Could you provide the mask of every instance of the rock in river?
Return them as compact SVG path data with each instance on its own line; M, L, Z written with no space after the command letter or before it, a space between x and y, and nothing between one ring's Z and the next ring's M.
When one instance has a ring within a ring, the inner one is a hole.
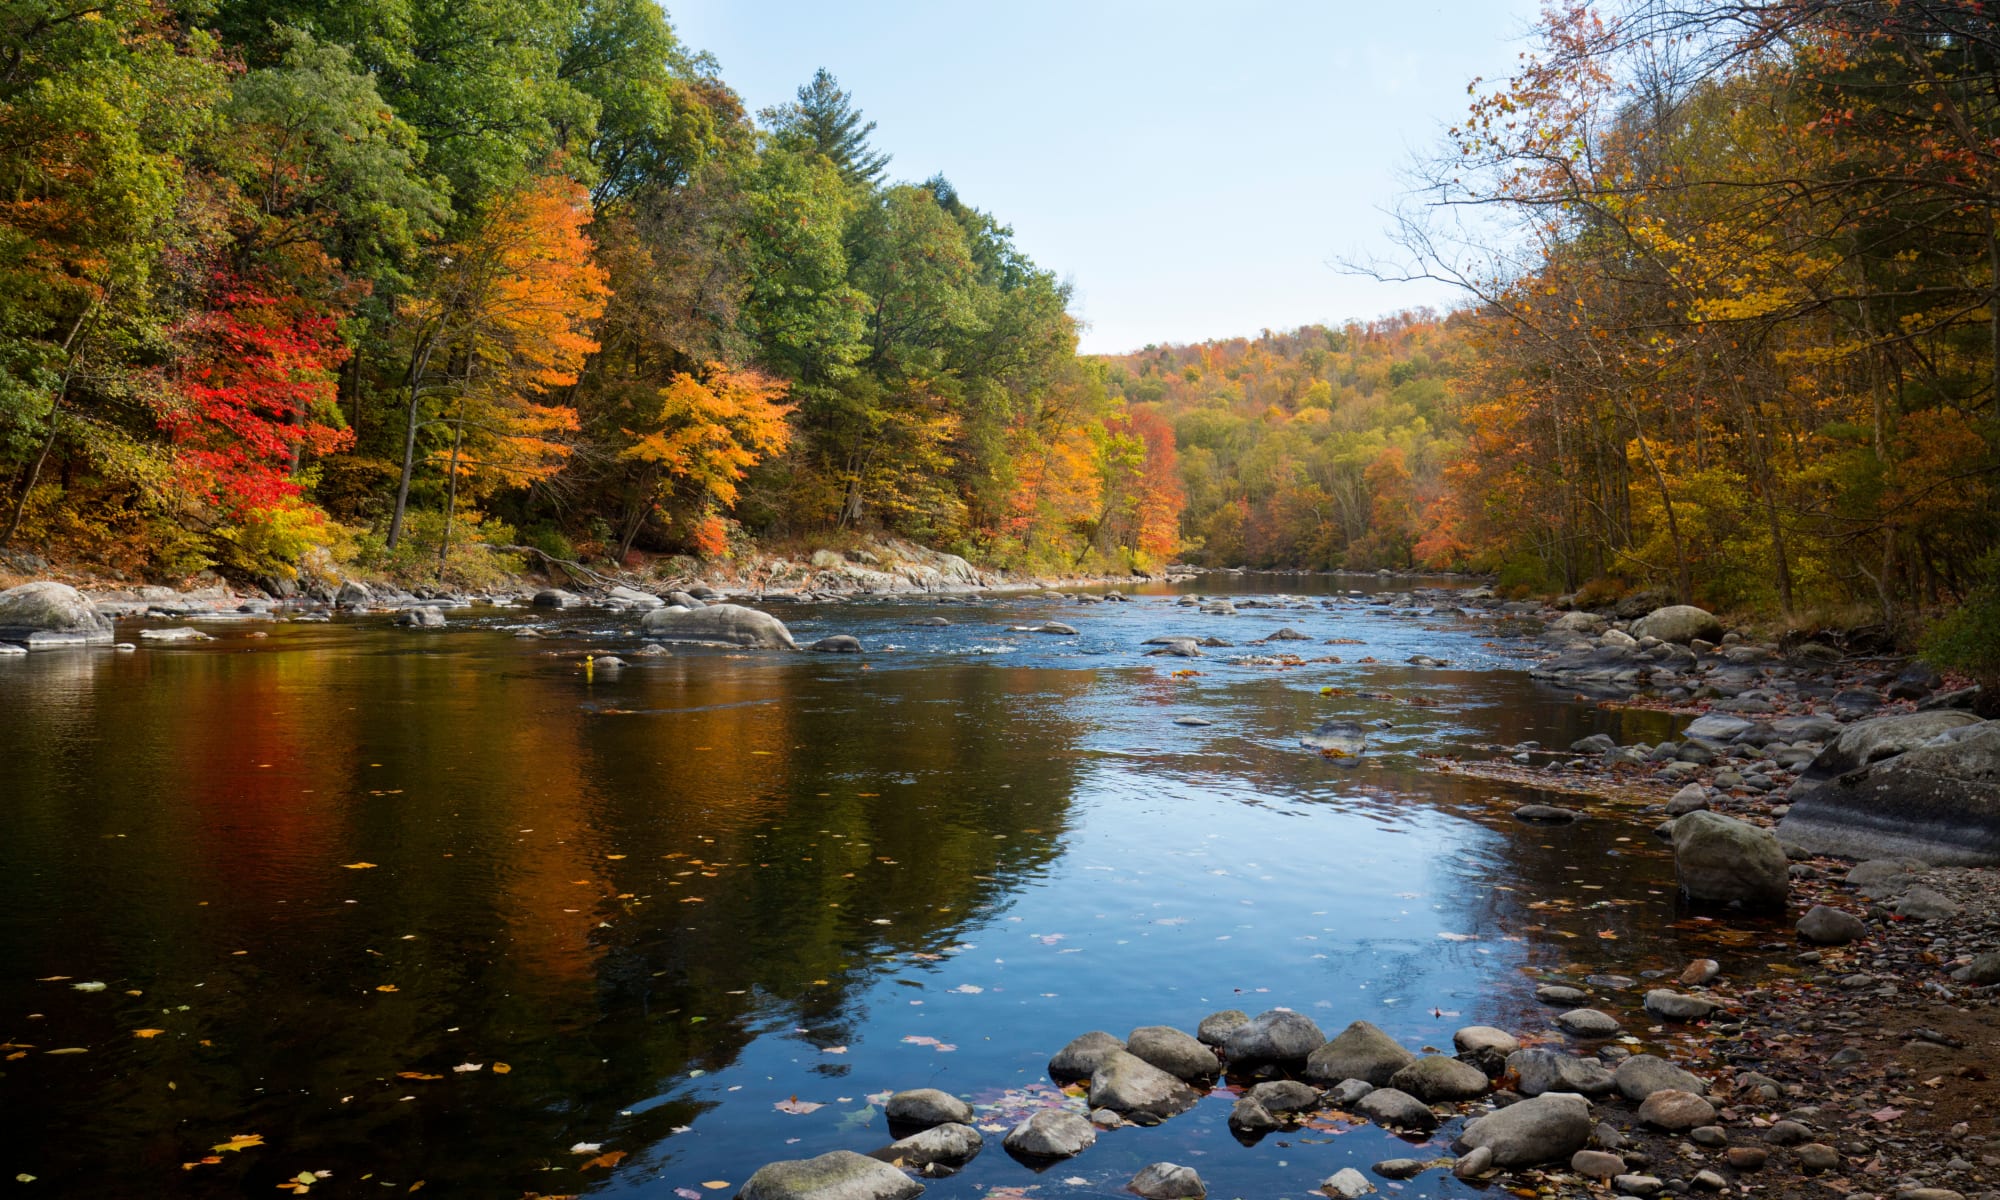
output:
M1458 1140L1464 1147L1490 1150L1492 1165L1503 1168L1566 1160L1587 1144L1591 1132L1590 1105L1583 1097L1565 1093L1550 1093L1513 1104L1467 1124Z
M1088 1119L1068 1110L1046 1109L1037 1112L1014 1127L1005 1137L1003 1144L1011 1153L1033 1160L1050 1160L1072 1157L1096 1142L1096 1131Z
M891 1124L923 1128L950 1123L970 1124L974 1118L973 1109L962 1099L936 1088L921 1088L897 1092L890 1097L885 1107L887 1119Z
M38 581L0 591L0 642L20 643L31 649L78 645L110 645L114 639L113 622L98 613L92 602L74 587L51 581Z
M1528 804L1516 808L1512 814L1517 819L1533 823L1564 824L1571 823L1582 818L1584 814L1577 810L1556 806L1540 804Z
M1246 1068L1264 1065L1296 1065L1303 1062L1326 1042L1324 1034L1310 1017L1290 1009L1273 1009L1260 1014L1231 1032L1224 1043L1223 1050L1233 1068Z
M1213 1079L1221 1068L1214 1051L1202 1042L1180 1030L1167 1026L1147 1026L1133 1030L1127 1040L1127 1052L1184 1081L1203 1082Z
M1067 1083L1090 1078L1109 1055L1126 1050L1126 1043L1110 1034L1102 1031L1092 1031L1079 1036L1068 1043L1053 1056L1048 1065L1048 1072L1053 1080L1059 1083Z
M1567 1011L1557 1015L1556 1023L1566 1031L1580 1037L1591 1038L1602 1038L1614 1036L1619 1032L1620 1027L1616 1019L1597 1009L1581 1008Z
M1359 1079L1379 1087L1388 1084L1392 1076L1416 1060L1416 1055L1368 1021L1355 1021L1337 1036L1312 1050L1306 1064L1307 1079L1326 1084L1335 1084L1348 1079Z
M1454 1046L1460 1058L1491 1075L1498 1075L1504 1071L1506 1058L1520 1049L1518 1039L1505 1031L1491 1026L1475 1025L1459 1029L1453 1036Z
M1218 1047L1224 1045L1229 1034L1249 1021L1248 1013L1232 1009L1217 1012L1204 1017L1197 1028L1197 1039L1206 1044Z
M1366 744L1366 732L1357 722L1345 720L1327 721L1300 738L1300 745L1333 757L1355 756L1362 753Z
M775 1162L758 1169L736 1194L737 1200L909 1200L923 1193L924 1186L889 1164L848 1150L837 1150L812 1159Z
M1753 908L1783 907L1789 888L1789 863L1776 835L1768 830L1708 811L1695 811L1680 817L1672 824L1676 871L1681 887L1692 900L1720 903L1738 902Z
M1286 1114L1313 1110L1321 1104L1321 1096L1317 1089L1293 1080L1275 1080L1256 1084L1245 1096L1273 1114Z
M1377 1190L1359 1171L1351 1168L1343 1168L1323 1181L1320 1186L1320 1191L1335 1200L1358 1200L1362 1196Z
M862 651L862 646L858 639L851 635L832 635L820 639L804 647L810 651L824 653L858 653Z
M871 1155L879 1160L919 1170L923 1174L933 1176L952 1174L976 1157L983 1147L983 1136L975 1129L963 1123L944 1123L899 1140Z
M1354 1106L1356 1112L1385 1127L1402 1131L1425 1132L1435 1128L1438 1123L1437 1115L1419 1099L1398 1089L1385 1087L1373 1089L1361 1097Z
M1470 1099L1486 1093L1489 1085L1485 1072L1468 1063L1441 1055L1427 1055L1398 1070L1389 1080L1389 1086L1409 1093L1428 1103L1455 1101Z
M642 626L648 635L662 640L719 644L771 649L797 649L793 637L783 623L769 614L738 605L721 603L690 611L677 611L672 608L650 611L643 619Z
M1198 1094L1178 1078L1126 1051L1114 1051L1106 1056L1091 1077L1088 1098L1091 1109L1103 1108L1140 1123L1156 1123L1192 1107L1199 1098Z
M1127 1185L1128 1190L1148 1200L1200 1200L1207 1195L1206 1186L1194 1169L1176 1164L1162 1162L1152 1164L1142 1169Z

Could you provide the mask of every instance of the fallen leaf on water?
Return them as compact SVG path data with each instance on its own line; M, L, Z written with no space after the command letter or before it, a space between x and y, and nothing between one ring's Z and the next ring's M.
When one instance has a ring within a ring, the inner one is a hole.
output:
M212 1147L215 1152L219 1153L240 1151L244 1149L264 1145L264 1139L262 1135L254 1134L237 1134L227 1141Z
M683 1187L674 1188L674 1194L684 1200L701 1200L702 1193L694 1189Z
M493 1074L506 1074L510 1073L512 1069L510 1065L503 1062L497 1062L492 1065L491 1070Z
M377 864L364 861L346 864L343 864L344 868L352 870L369 869L375 868Z
M454 1073L469 1073L483 1070L484 1064L467 1062L456 1065L452 1069Z
M1605 940L1618 940L1618 936L1615 932L1608 930L1598 931L1596 936L1600 939Z
M589 1155L598 1153L601 1149L601 1143L578 1142L570 1148L572 1154Z
M395 984L385 984L383 985L378 985L375 990L379 992L388 993L394 993L400 990Z
M609 1169L614 1168L629 1153L624 1151L609 1151L587 1161L580 1166L578 1170L588 1170L599 1167Z
M397 1078L421 1081L436 1081L441 1080L445 1077L440 1074L434 1074L412 1071L397 1072Z
M715 1180L710 1181L703 1181L702 1187L712 1190L719 1190L728 1188L730 1185L729 1181Z
M98 992L106 990L107 984L98 981L77 982L72 985L74 990L85 992Z
M774 1105L778 1111L790 1114L801 1115L808 1114L822 1108L823 1104L817 1102L801 1101L794 1095L787 1100L778 1102Z
M66 981L73 977L62 975L54 975L56 976L42 977L36 981L45 982Z
M821 1047L821 1053L840 1055L848 1053L848 1047L843 1045L839 1046Z
M144 1039L149 1039L160 1035L166 1031L154 1028L146 1028L133 1031L135 1036Z
M59 1055L71 1055L84 1054L88 1052L87 1048L81 1047L68 1047L50 1050L45 1052L46 1055L54 1056Z

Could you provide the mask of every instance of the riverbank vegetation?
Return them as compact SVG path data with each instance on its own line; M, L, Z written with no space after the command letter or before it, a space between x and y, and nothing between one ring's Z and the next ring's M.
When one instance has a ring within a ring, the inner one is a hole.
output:
M1366 270L1452 280L1471 298L1462 309L1082 358L1066 285L942 176L902 179L854 100L822 71L789 102L754 114L649 0L409 2L30 0L0 14L0 545L160 579L211 567L244 578L282 578L312 545L370 571L464 583L494 569L493 545L621 563L897 534L993 565L1066 572L1151 567L1177 556L1216 566L1475 569L1526 593L1638 591L1795 621L1860 612L1902 630L2000 586L2000 234L2000 26L1964 0L1852 0L1550 8L1512 79L1472 85L1469 110L1419 174L1399 223L1408 258ZM1983 645L1977 621L1947 629L1950 646Z
M1076 352L1066 285L1018 250L1008 227L939 177L897 182L858 108L824 71L787 104L751 115L708 58L681 44L652 0L489 0L438 2L29 0L0 12L0 544L167 579L212 566L244 578L282 577L310 544L386 572L464 581L486 557L479 544L525 542L559 557L726 553L744 540L887 530L999 563L1126 566L1158 562L1177 549L1174 455L1163 424L1126 410Z

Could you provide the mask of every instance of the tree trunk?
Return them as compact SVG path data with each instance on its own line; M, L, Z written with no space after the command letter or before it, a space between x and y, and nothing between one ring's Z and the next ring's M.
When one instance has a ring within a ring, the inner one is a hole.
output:
M455 420L452 451L450 461L445 519L439 553L438 576L441 583L445 573L455 512L457 481L457 470L460 454L463 426L461 421Z
M419 425L421 385L434 345L434 341L426 341L413 357L408 384L408 405L404 453L397 493L386 543L388 550L395 550L400 539L414 467L414 458Z

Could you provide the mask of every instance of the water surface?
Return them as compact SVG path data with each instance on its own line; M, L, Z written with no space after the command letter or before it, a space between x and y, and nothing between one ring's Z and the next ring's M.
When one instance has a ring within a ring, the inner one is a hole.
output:
M473 608L441 632L392 628L384 617L211 625L214 642L0 661L0 1175L35 1175L39 1195L268 1197L282 1180L324 1170L312 1194L602 1195L729 1195L763 1161L886 1144L881 1093L932 1085L972 1097L992 1129L1062 1098L1042 1074L1048 1056L1072 1035L1287 1005L1334 1031L1361 1017L1422 1048L1475 1021L1555 1037L1532 984L1563 971L1664 969L1717 948L1708 926L1675 912L1669 860L1626 815L1550 830L1510 819L1530 791L1433 770L1419 755L1611 732L1627 740L1665 736L1664 717L1610 711L1532 682L1486 622L1445 613L1415 616L1336 594L1374 581L1248 577L1202 588L1307 595L1303 607L1203 616L1160 587L1126 605L1015 599L774 607L802 640L851 631L871 649L859 657L680 649L643 659L634 619ZM1370 1128L1302 1130L1243 1146L1226 1130L1227 1088L1163 1127L1109 1132L1084 1156L1037 1176L989 1141L985 1154L931 1195L1115 1196L1138 1167L1163 1159L1197 1166L1215 1196L1305 1196L1339 1167L1437 1153ZM1359 760L1334 762L1296 748L1299 733L1334 717L1385 723ZM1171 631L1238 642L1199 660L1142 657L1144 639ZM1282 653L1343 659L1288 668L1230 663L1232 655ZM1654 1038L1631 992L1607 1000L1641 1038ZM1075 638L1012 631L1050 618L1078 626ZM584 671L584 652L623 654L625 669ZM1435 1172L1407 1185L1413 1196L1459 1189ZM1243 646L1286 624L1312 641ZM1420 651L1452 666L1407 666Z

